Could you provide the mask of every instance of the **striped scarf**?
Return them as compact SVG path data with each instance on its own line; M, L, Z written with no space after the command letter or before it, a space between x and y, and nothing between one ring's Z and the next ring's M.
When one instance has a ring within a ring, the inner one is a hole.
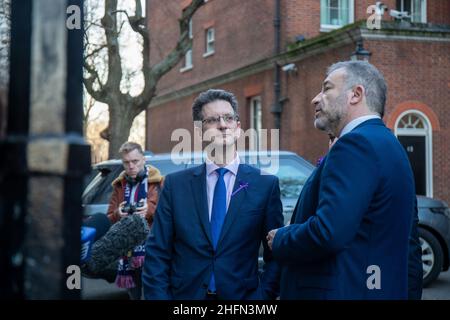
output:
M138 269L142 268L145 256L145 245L142 243L131 250L124 256L119 259L118 265L117 276L115 282L118 287L130 289L136 286L134 279L134 277L139 275ZM127 204L136 205L140 200L147 201L148 181L146 176L136 187L133 191L133 186L128 181L125 187L124 200ZM147 168L145 168L145 169L147 173Z

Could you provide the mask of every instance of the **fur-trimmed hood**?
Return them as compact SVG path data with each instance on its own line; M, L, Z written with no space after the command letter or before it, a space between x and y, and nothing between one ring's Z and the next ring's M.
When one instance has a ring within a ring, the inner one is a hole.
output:
M157 168L151 165L148 164L146 165L147 169L148 183L156 183L160 184L163 180L163 177L160 172ZM115 180L113 180L112 184L113 188L116 184L120 184L123 182L121 181L125 179L125 170L123 170Z

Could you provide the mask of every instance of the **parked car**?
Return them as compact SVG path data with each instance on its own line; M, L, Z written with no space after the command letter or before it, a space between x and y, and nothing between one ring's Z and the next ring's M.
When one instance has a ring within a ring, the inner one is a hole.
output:
M449 270L450 242L450 210L446 202L418 195L419 225L419 230L422 254L424 286L428 286L432 281L436 279L441 271ZM293 152L279 151L278 156L278 165L273 165L274 158L266 157L256 152L239 153L245 163L249 163L266 171L277 175L280 182L281 198L283 206L284 221L288 224L297 200L305 182L313 170L314 166ZM97 213L106 213L112 189L111 183L123 169L122 165L120 160L109 160L95 165L92 170L97 174L90 174L91 179L84 191L82 199L85 216ZM190 158L174 158L169 154L146 155L146 161L159 169L164 175L194 166L202 162L201 155L193 153Z

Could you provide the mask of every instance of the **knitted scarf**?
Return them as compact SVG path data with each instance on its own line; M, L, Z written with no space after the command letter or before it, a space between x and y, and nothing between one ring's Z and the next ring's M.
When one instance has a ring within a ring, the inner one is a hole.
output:
M119 259L118 265L117 276L115 282L118 287L127 289L135 287L136 285L134 281L135 276L139 276L138 270L143 264L145 256L145 248L144 244L140 244L130 251L124 256ZM145 177L136 187L134 194L132 194L133 189L133 185L128 182L126 183L124 195L124 200L127 204L136 205L140 200L147 201L148 183L147 177ZM145 169L147 173L147 168L145 168Z

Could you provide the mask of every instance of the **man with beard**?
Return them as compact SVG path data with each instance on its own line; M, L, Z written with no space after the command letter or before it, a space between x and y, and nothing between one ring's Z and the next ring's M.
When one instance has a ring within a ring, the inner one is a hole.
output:
M283 226L283 219L278 178L274 176L261 174L260 170L242 163L236 151L236 142L240 134L240 124L237 112L237 101L234 95L223 90L212 89L200 94L193 103L193 118L195 125L195 133L202 139L204 131L211 143L204 149L207 154L205 162L199 166L169 175L165 178L165 183L156 212L152 231L146 243L146 252L143 274L144 295L146 299L222 300L265 299L275 298L278 294L279 276L279 269L268 248L266 237L267 231ZM264 271L260 274L258 268L258 253L262 242L264 249Z
M281 299L406 299L408 295L408 240L411 230L415 201L414 178L405 150L382 121L386 97L386 83L381 73L368 62L351 61L334 64L330 67L320 93L312 100L315 110L315 127L339 138L305 184L289 226L270 231L267 237L275 259L282 265L281 286Z

